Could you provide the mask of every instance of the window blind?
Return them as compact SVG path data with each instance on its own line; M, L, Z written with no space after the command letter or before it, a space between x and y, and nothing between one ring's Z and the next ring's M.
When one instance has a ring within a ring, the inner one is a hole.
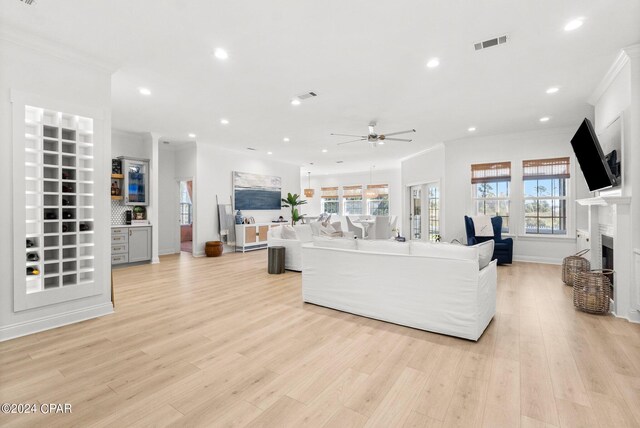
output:
M523 160L523 179L555 179L570 178L570 157L564 157L562 158L557 158L533 160Z
M471 184L493 182L502 182L511 180L511 162L505 162L488 163L478 164L471 164Z
M346 199L362 199L362 185L354 185L350 186L343 186L343 197Z
M376 191L376 192L379 196L383 196L388 195L389 191L388 186L388 184L369 184L371 185L367 185L367 189L372 189Z
M337 198L338 196L338 187L322 187L321 190L321 197L324 198Z

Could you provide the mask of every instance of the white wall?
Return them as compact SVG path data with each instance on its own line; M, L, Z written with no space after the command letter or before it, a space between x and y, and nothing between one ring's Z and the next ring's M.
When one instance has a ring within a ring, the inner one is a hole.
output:
M180 253L179 216L179 181L193 178L195 190L196 168L196 145L194 143L176 148L160 143L159 158L159 173L158 186L159 190L158 201L158 251L160 255ZM194 201L194 212L198 202ZM194 220L194 231L198 228Z
M574 128L552 129L511 134L462 139L445 143L446 161L445 173L446 189L445 202L446 240L466 238L463 215L473 213L473 205L471 195L471 164L499 161L510 161L512 166L510 220L510 232L514 240L514 260L560 263L564 257L574 254L576 246L575 233L576 228L587 225L587 211L583 208L579 209L573 200L590 196L584 178L573 155L570 140L579 124ZM532 237L524 235L522 196L522 160L570 156L572 165L569 210L570 208L569 237Z
M197 146L196 167L196 179L194 183L194 191L196 195L196 229L194 233L194 255L203 255L205 241L219 240L218 227L218 216L216 202L216 194L221 203L228 203L232 194L232 171L249 172L259 174L279 176L282 178L282 193L298 193L300 189L300 170L298 166L269 159L254 157L249 152L239 152L222 149L205 142L198 142ZM269 222L280 215L290 219L290 212L286 209L267 211L243 211L244 216L253 216L257 222L264 221Z
M61 106L70 113L76 113L75 108L89 109L101 113L95 118L99 125L94 132L95 174L95 231L94 235L95 251L94 273L98 294L92 296L14 313L13 263L15 257L24 257L24 250L15 252L11 237L14 222L24 222L24 216L13 217L14 207L19 214L23 208L11 206L0 211L0 269L3 279L0 289L0 340L66 324L112 312L113 308L110 301L110 238L108 210L110 198L108 174L110 170L110 79L111 71L104 65L89 63L84 56L44 40L25 34L10 34L6 32L0 38L0 140L3 154L0 159L0 195L2 201L12 203L12 191L13 169L22 167L12 164L12 150L23 150L23 141L13 141L12 128L12 106L10 100L10 90L19 91L44 100L51 105Z
M312 216L318 216L321 212L321 187L330 187L361 184L366 187L367 184L389 184L389 205L390 215L399 215L399 220L402 213L401 172L399 169L373 170L372 177L373 183L370 183L370 171L365 171L342 174L318 175L311 174L311 188L315 189L315 193L313 198L305 198L302 191L308 186L309 181L307 173L301 174L300 179L301 188L295 192L302 194L302 198L307 200L307 204L302 206L300 212ZM401 227L400 223L397 227Z
M145 138L145 133L138 133L125 131L116 129L112 129L111 144L111 154L112 158L123 156L145 159L151 159L152 155L152 148L149 140Z
M180 251L179 242L178 226L179 206L179 185L175 174L176 166L176 161L175 151L161 144L159 152L159 177L158 184L159 188L158 203L159 207L158 218L158 251L160 255L167 254L173 254Z

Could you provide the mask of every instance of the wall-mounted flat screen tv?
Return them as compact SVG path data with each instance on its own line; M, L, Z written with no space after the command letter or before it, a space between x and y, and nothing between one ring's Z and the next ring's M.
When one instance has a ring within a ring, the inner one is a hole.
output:
M572 147L589 188L592 191L602 190L615 185L616 181L605 158L600 144L590 121L586 117L571 140Z

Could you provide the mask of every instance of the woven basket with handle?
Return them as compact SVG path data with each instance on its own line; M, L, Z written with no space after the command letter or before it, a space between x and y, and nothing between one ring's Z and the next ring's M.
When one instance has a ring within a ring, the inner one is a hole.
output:
M574 307L586 312L597 314L605 314L609 312L609 308L611 287L611 282L609 278L615 271L608 269L597 269L599 270L582 271L575 274L575 280L573 286L573 297Z
M562 266L562 280L565 284L570 286L574 285L574 280L576 273L584 271L589 271L591 267L589 262L586 258L582 257L585 254L590 250L586 249L579 252L574 255L564 258Z

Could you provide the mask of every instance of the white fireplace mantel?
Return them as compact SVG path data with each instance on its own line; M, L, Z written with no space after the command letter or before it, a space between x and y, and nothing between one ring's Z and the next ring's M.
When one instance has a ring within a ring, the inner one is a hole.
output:
M615 196L599 196L595 197L575 200L579 205L586 206L603 206L626 205L631 205L631 197Z

